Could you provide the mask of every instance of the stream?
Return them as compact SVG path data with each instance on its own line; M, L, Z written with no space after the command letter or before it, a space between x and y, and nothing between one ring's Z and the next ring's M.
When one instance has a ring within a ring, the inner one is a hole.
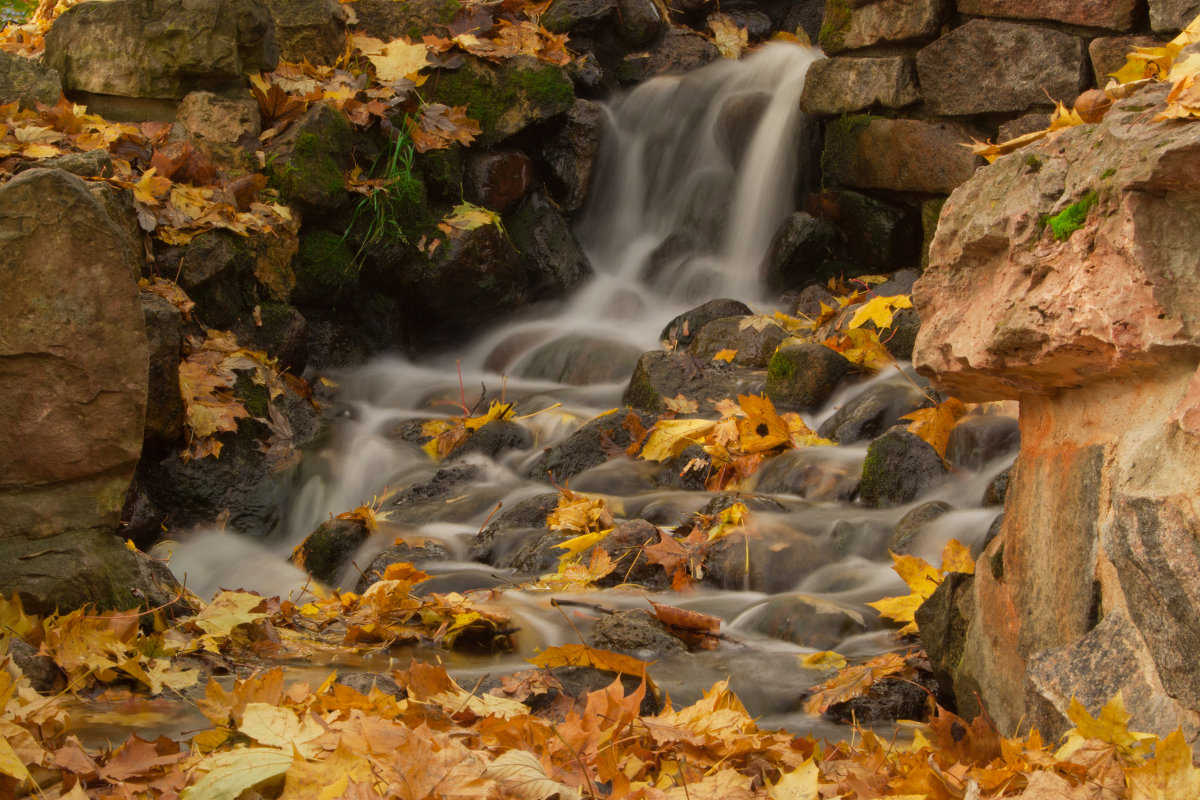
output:
M203 598L224 586L286 596L298 593L308 577L286 561L293 549L329 515L350 510L391 489L405 489L431 480L439 469L420 449L393 434L405 421L461 415L455 403L513 402L535 445L490 459L468 455L478 471L470 487L390 517L357 555L340 584L350 590L373 556L397 538L435 540L451 551L453 559L419 564L434 577L420 590L445 592L516 584L526 576L469 560L472 541L494 512L555 488L526 476L542 451L597 415L618 407L637 355L660 347L659 334L674 316L713 297L740 298L762 314L775 307L761 286L760 265L773 235L816 170L806 157L809 126L798 108L806 70L822 54L796 45L772 44L741 61L723 61L685 75L655 78L606 105L609 126L577 232L596 277L566 301L503 325L457 351L417 362L387 356L335 377L342 414L323 450L307 454L283 503L285 521L270 537L235 531L201 531L171 544L171 569ZM916 506L938 499L953 508L915 532L907 550L936 564L945 543L954 537L978 552L999 507L980 507L986 485L1011 462L1011 453L973 470L959 470L925 496L903 507L870 510L851 499L868 442L788 451L767 463L743 490L778 501L774 511L754 511L750 524L758 540L742 587L654 595L657 601L720 616L727 639L717 649L661 659L650 672L676 705L690 702L725 677L761 725L840 739L848 730L798 710L804 691L829 674L799 667L798 655L828 648L849 657L877 655L897 646L891 629L866 602L909 592L890 566L889 541L897 522ZM538 648L578 641L592 615L553 608L550 593L507 590L499 596L519 628L515 652L487 655L424 651L418 657L442 657L462 685L524 669ZM667 529L711 500L710 492L659 489L652 478L659 465L620 457L571 478L570 490L604 496L620 520L640 517ZM840 407L881 382L907 381L895 369L845 382L825 407L803 418L815 430ZM569 597L613 608L649 608L643 592L607 590ZM382 670L405 664L413 653L404 649L341 667Z

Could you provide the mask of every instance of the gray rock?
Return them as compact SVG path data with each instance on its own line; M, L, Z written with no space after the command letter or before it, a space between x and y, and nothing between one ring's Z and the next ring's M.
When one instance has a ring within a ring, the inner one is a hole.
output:
M919 264L922 232L919 216L913 208L847 189L835 189L824 192L821 197L831 210L830 215L833 219L845 244L839 271L849 276L873 273L884 273Z
M182 434L183 406L179 385L179 366L182 355L182 336L183 318L178 309L161 297L143 291L141 299L148 341L149 369L145 430L146 439L173 443Z
M600 616L594 624L589 637L591 646L598 648L626 654L645 660L656 660L665 656L679 655L687 652L687 647L680 639L672 634L650 612L640 609L630 609Z
M688 352L703 360L710 360L722 350L735 350L736 354L729 363L744 367L765 368L779 346L790 334L782 327L773 323L762 326L761 331L752 325L742 327L747 318L739 316L713 320L702 327L688 348Z
M828 126L821 161L823 173L830 180L846 186L939 194L947 194L967 180L984 161L965 146L973 140L984 138L982 134L968 127L952 123L854 116L843 118Z
M765 390L766 395L779 410L811 410L819 407L830 397L841 381L853 368L853 364L840 354L823 345L814 343L800 343L779 348L769 362Z
M995 459L1010 454L1020 446L1020 429L1017 419L1007 416L987 415L970 417L961 421L951 430L946 452L947 460L956 467L976 470Z
M1047 111L1037 111L1022 115L999 126L997 140L1001 142L1017 138L1026 134L1047 129L1051 119L1051 113Z
M1086 83L1084 40L1052 29L984 19L973 19L919 51L917 58L919 79L929 107L934 113L952 116L1004 111L1023 111L1051 99L1071 105Z
M941 481L949 472L934 448L916 435L897 428L889 431L871 443L863 467L863 473L860 485L860 495L865 505L872 507L890 507L910 502Z
M226 87L245 89L245 75L273 70L278 60L273 21L261 0L116 0L98 4L80 4L62 13L46 36L45 65L58 71L65 90L144 98L181 98L191 91Z
M801 108L808 114L834 115L859 111L878 105L887 108L899 109L921 100L914 58L894 56L873 58L837 57L816 62L808 69L801 101Z
M642 355L623 395L622 403L656 414L666 410L665 400L681 394L708 409L710 401L718 401L725 398L736 398L743 390L742 378L732 366L722 361L703 360L689 354L652 351Z
M849 3L828 3L824 23L820 29L819 44L826 52L834 53L861 48L876 44L932 38L936 35L946 13L946 3L942 0L879 0L866 5Z
M122 504L142 449L148 380L145 320L135 280L140 264L124 237L81 179L60 170L35 169L20 174L0 188L0 239L6 243L0 256L0 315L6 322L0 336L0 379L6 387L0 405L0 538L26 543L34 553L43 549L37 538L80 529L116 530Z
M404 35L415 41L420 40L421 36L452 22L461 6L441 0L407 0L403 3L392 0L356 0L354 7L358 31L387 42Z
M569 334L541 345L519 360L513 369L513 374L522 378L553 381L570 385L589 385L619 381L631 373L641 355L640 349L629 344L581 334Z
M30 683L35 690L43 694L58 693L66 687L67 676L50 656L39 654L38 650L23 640L12 635L8 640L8 654L24 676L29 679Z
M541 24L554 33L596 33L602 31L607 24L617 4L615 0L555 0L541 16Z
M531 300L561 297L592 276L593 270L577 239L563 210L538 190L505 216L505 228L511 241L519 252L519 258L526 272Z
M24 57L4 51L0 51L0 103L19 102L21 109L35 109L37 104L52 106L57 105L62 93L62 86L57 71L43 67L40 61Z
M402 543L393 544L376 555L362 574L354 590L357 594L361 594L372 585L380 580L387 567L397 563L411 563L418 566L423 562L447 561L453 556L444 545L427 539L423 544L415 546Z
M1128 55L1136 47L1147 47L1160 46L1166 43L1163 39L1148 35L1124 36L1100 37L1092 40L1088 46L1089 57L1096 86L1102 88L1111 80L1110 75L1125 65ZM1197 13L1200 13L1200 3L1197 3Z
M711 545L704 562L705 570L702 582L706 585L734 591L753 591L773 594L794 590L803 578L818 569L835 561L838 555L833 545L822 538L799 531L787 530L749 536L737 533L726 535Z
M1139 6L1138 0L958 0L958 11L962 14L977 16L1001 17L1012 19L1057 21L1081 26L1121 31L1129 30L1133 25Z
M952 506L942 501L931 501L920 505L905 514L894 527L888 544L888 550L893 553L900 554L906 554L911 552L914 537L923 526L951 510Z
M1155 32L1173 34L1183 29L1200 13L1200 3L1195 0L1149 0L1149 12L1151 27Z
M407 698L407 690L400 686L389 676L375 673L361 672L338 672L334 682L347 686L365 696L369 695L373 688L399 699Z
M539 151L558 185L553 193L563 211L570 214L579 210L587 197L594 165L603 131L604 114L600 104L589 100L579 99L572 105L560 130L539 143Z
M633 84L661 74L671 74L690 71L718 60L721 56L715 45L704 36L672 26L663 37L647 51L630 54L624 57L617 69L617 77L622 84Z
M876 384L855 396L820 426L819 434L823 437L845 444L875 437L898 423L901 417L929 404L928 398L912 384L901 379Z
M847 637L869 631L870 627L860 611L822 598L801 594L790 593L775 595L744 613L738 619L738 629L756 631L767 636L818 650L834 649Z
M333 65L346 49L346 14L335 0L263 0L274 21L276 41L281 59L291 62L307 60L314 65Z
M1011 478L1012 468L1011 466L995 476L988 484L981 499L982 506L1003 506Z
M645 47L657 39L668 23L665 9L655 0L617 0L617 32L622 41L631 48Z
M753 313L749 307L740 301L726 298L718 298L707 302L676 317L667 324L659 335L659 339L664 342L674 342L680 347L688 346L699 331L710 322L725 317L749 315Z
M491 564L497 563L495 559L502 557L511 549L508 540L518 538L511 535L531 531L546 531L546 518L557 507L561 494L557 492L548 492L524 499L502 512L489 522L477 535L473 543L471 559Z
M773 291L784 291L801 286L821 276L840 249L837 229L829 221L799 210L783 221L771 242L763 261L762 270L766 283Z
M231 99L209 92L196 91L188 93L181 101L176 119L190 139L233 145L245 136L256 137L262 131L260 113L257 102L251 97Z
M587 469L605 462L611 457L604 447L605 440L611 441L612 446L622 449L630 445L633 440L625 424L635 422L648 430L656 420L656 415L644 411L626 407L600 416L586 423L564 440L551 447L534 465L529 472L529 477L540 480L551 480L560 485ZM628 420L631 414L634 420Z
M466 441L453 451L452 458L457 459L473 454L479 454L493 459L505 452L515 449L523 450L532 446L534 441L533 436L525 427L516 422L505 420L492 420L470 435Z
M649 563L642 551L643 546L657 544L660 540L660 528L643 519L635 519L624 522L617 526L598 544L610 557L615 567L612 573L600 580L600 585L611 586L622 584L634 584L657 590L669 587L669 577L660 565Z

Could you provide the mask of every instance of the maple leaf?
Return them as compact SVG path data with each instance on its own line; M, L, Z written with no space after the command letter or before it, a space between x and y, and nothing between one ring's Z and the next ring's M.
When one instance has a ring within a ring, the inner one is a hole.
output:
M414 43L403 37L387 42L362 34L352 34L352 42L373 64L377 76L381 82L390 83L405 79L418 79L420 70L429 66L427 49L423 43Z
M1193 766L1191 749L1181 730L1179 728L1157 743L1154 757L1141 766L1125 770L1131 800L1170 800L1174 798L1200 797L1200 770Z
M1153 745L1154 734L1130 731L1127 726L1131 716L1126 710L1122 693L1118 691L1105 705L1096 717L1092 716L1078 700L1073 697L1067 713L1068 719L1076 725L1065 733L1066 741L1055 755L1059 760L1066 760L1089 740L1097 740L1116 746L1118 750L1136 763L1140 763Z
M584 495L564 490L561 494L557 508L547 516L546 525L553 530L562 530L593 534L610 529L613 525L613 515L603 498L590 498Z
M277 83L269 82L261 75L250 75L251 93L258 104L264 127L280 128L301 116L307 110L307 103L300 99L293 97Z
M456 142L467 147L482 131L479 122L467 116L467 106L450 107L439 103L431 103L423 105L417 120L408 120L408 133L418 154L432 150L447 148ZM471 209L479 209L476 205Z
M246 791L285 774L294 762L291 753L269 748L256 747L216 753L205 757L198 762L196 769L203 774L195 783L184 789L180 796L182 800L235 800Z
M912 308L911 298L907 295L897 295L884 297L877 295L859 307L849 323L848 327L852 329L861 327L870 321L880 330L890 327L896 310L904 308Z
M713 355L712 359L715 361L723 361L727 363L731 362L736 356L739 350L735 349L722 349Z
M677 414L692 414L698 412L699 408L698 403L688 399L681 394L683 393L678 393L675 398L664 398L663 401L668 411Z
M914 615L922 603L929 598L941 583L946 573L951 571L973 574L975 566L968 549L956 540L951 539L946 545L943 552L941 569L936 568L916 556L891 554L894 570L905 582L912 592L907 596L886 598L867 604L880 611L881 615L906 624L899 630L900 636L918 631Z
M630 675L637 677L645 676L649 663L630 656L580 644L569 643L560 646L548 647L527 660L537 666L547 669L565 666L586 666L604 671Z
M700 419L673 419L658 421L651 429L639 454L642 459L661 462L677 457L683 450L692 445L703 441L705 436L717 425L715 421Z
M722 13L714 13L709 15L707 22L709 28L712 32L712 39L722 57L729 59L738 59L748 46L748 34L747 30L738 26L731 17Z
M452 213L441 221L438 226L443 232L453 237L460 236L463 232L473 230L486 225L502 226L499 215L482 207L466 202L453 208Z
M497 757L483 771L482 776L500 782L508 792L521 800L549 800L554 797L563 800L581 800L581 795L577 790L551 778L542 762L534 754L521 750L509 750Z
M951 431L966 412L966 406L960 401L952 397L946 401L933 407L920 409L903 416L901 420L911 420L907 431L916 435L931 445L944 460Z
M893 357L880 340L876 330L867 328L851 328L825 340L821 343L834 350L851 362L872 370L876 370L892 362Z
M720 618L647 600L654 609L656 618L673 633L687 644L705 649L716 649L720 635Z
M830 707L863 694L873 684L888 676L914 677L916 672L905 656L895 653L885 653L859 665L847 667L839 671L834 677L814 688L814 693L805 701L804 708L808 713L822 714Z

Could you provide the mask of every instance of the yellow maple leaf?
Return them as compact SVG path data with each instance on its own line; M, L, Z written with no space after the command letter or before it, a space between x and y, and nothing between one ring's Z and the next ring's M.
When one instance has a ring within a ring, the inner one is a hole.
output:
M1192 751L1181 730L1178 729L1157 743L1154 757L1141 766L1127 769L1125 773L1131 800L1171 800L1200 797L1200 770L1192 765Z
M899 309L913 307L909 295L895 295L893 296L875 296L858 308L851 320L848 327L852 329L859 328L869 321L874 323L877 328L881 330L890 327L895 311Z
M920 409L900 418L910 421L907 431L916 435L931 445L941 457L945 458L950 433L960 419L966 412L966 406L955 398L950 398L945 402L932 407Z
M919 557L892 553L893 569L905 582L911 591L909 595L885 598L867 604L879 611L881 615L906 624L898 631L900 635L916 633L918 629L915 619L915 612L933 593L941 583L948 572L974 573L974 561L968 549L956 540L951 539L942 551L942 568L936 568Z
M696 419L673 419L671 420L660 420L651 428L640 454L641 459L661 462L674 458L690 445L702 442L707 434L718 424L712 420Z
M560 497L557 508L547 516L547 526L553 530L564 530L582 533L596 533L613 527L613 515L603 498L590 498L584 495L565 490Z
M1066 741L1055 755L1060 760L1064 760L1090 740L1097 740L1113 745L1128 758L1140 763L1153 745L1154 734L1130 731L1127 726L1131 716L1126 710L1122 692L1118 691L1105 705L1094 718L1077 699L1073 698L1066 717L1076 726L1065 733Z
M736 357L738 350L736 349L723 349L714 354L712 360L731 362Z
M748 30L739 27L733 19L724 13L713 13L708 18L708 25L713 34L712 39L722 57L729 59L738 59L748 46Z
M876 329L852 328L822 341L824 345L834 350L850 361L871 370L877 370L893 361L893 357L880 340Z
M804 654L798 657L799 665L806 669L816 669L820 670L831 669L840 669L848 664L845 657L833 651L820 651L812 653Z
M454 236L459 235L463 232L473 230L486 225L495 225L502 228L501 217L494 212L468 202L465 202L454 207L451 214L445 217L438 226L444 233Z
M419 71L429 65L427 47L422 43L413 43L402 37L388 42L360 34L354 34L352 38L355 45L374 65L377 76L381 82L392 83L407 78L415 77Z

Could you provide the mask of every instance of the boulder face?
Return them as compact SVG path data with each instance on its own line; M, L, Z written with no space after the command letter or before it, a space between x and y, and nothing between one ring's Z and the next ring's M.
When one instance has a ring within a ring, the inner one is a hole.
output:
M930 266L914 289L914 301L923 321L913 361L939 387L965 400L1020 400L1020 451L1008 487L1003 527L982 553L973 583L955 594L965 629L960 655L951 667L961 711L977 710L976 693L1000 727L1013 729L1021 718L1053 736L1069 726L1065 714L1073 694L1094 707L1121 689L1134 715L1130 728L1165 734L1181 724L1189 737L1200 730L1195 654L1200 645L1198 496L1200 485L1200 281L1194 271L1195 215L1200 209L1200 127L1149 122L1165 100L1166 88L1151 88L1116 103L1100 124L1072 128L984 167L946 202L930 252Z
M193 90L217 90L231 86L243 86L246 74L274 69L279 57L273 19L260 0L114 0L102 3L76 5L61 15L46 36L45 65L59 72L64 90L131 97L178 99Z
M0 188L0 285L5 286L0 302L0 379L5 387L0 402L0 535L36 539L79 528L115 528L123 501L141 451L148 382L148 360L144 318L135 280L137 264L120 232L80 179L60 170L29 170Z

